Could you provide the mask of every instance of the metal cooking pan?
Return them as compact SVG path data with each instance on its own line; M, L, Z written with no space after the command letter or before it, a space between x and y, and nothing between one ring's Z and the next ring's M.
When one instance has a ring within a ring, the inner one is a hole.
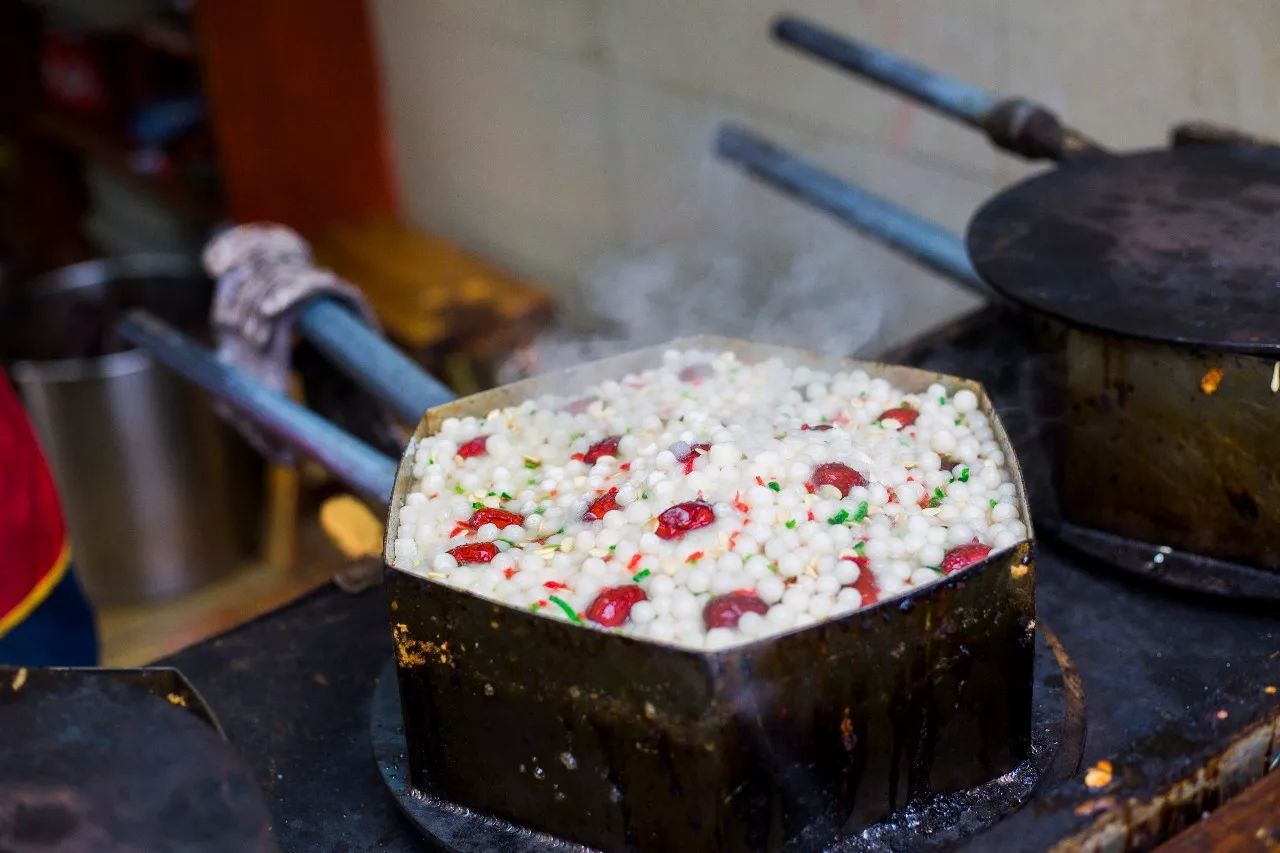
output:
M126 336L161 360L308 451L351 484L390 504L387 529L390 618L413 785L461 805L583 844L612 849L819 849L841 833L857 830L930 793L956 791L1004 774L1026 757L1030 736L1034 611L1034 548L1028 540L930 586L824 623L713 654L593 630L514 609L433 582L390 564L399 508L412 481L411 461L401 464L392 490L393 463L297 405L270 394L150 318L133 316L122 327ZM414 441L432 433L445 417L476 414L572 383L587 384L659 364L659 347L486 392L429 410L419 422ZM892 365L840 362L914 391L940 381L951 393L964 386L975 392L993 423L1025 505L1016 458L981 386L965 380ZM777 355L831 367L838 363L812 354L724 339L696 338L682 345L731 349L749 358Z
M1280 267L1280 149L1238 133L1193 123L1174 130L1174 150L1111 155L1043 107L1020 99L1004 100L803 20L787 17L773 28L781 42L916 100L985 132L995 145L1026 157L1058 160L1062 165L998 194L973 216L965 243L944 229L836 177L739 127L723 127L716 140L719 154L787 193L828 212L970 289L1008 300L1028 311L1060 373L1056 387L1041 388L1062 419L1057 484L1060 517L1048 526L1064 542L1123 570L1189 590L1280 601L1280 450L1270 438L1280 427L1280 303L1274 288Z
M0 849L17 851L178 850L215 853L229 850L273 853L279 849L271 834L271 816L251 770L233 750L205 701L176 669L33 668L0 666L0 732L4 733L4 760L0 764Z

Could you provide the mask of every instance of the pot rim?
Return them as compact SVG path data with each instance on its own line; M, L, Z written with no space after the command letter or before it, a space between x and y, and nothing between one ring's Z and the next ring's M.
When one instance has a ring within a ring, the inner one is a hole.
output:
M5 293L4 304L36 304L68 294L97 287L110 287L113 279L164 277L182 278L205 277L199 262L185 255L175 253L147 252L87 260L49 271L33 278L21 294ZM155 363L143 350L132 348L97 356L42 359L18 358L7 363L16 382L25 384L54 383L69 383L122 377L143 372Z

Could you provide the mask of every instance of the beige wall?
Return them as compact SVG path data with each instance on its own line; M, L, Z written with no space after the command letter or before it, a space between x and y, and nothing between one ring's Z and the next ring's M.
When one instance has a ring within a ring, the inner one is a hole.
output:
M1083 130L1116 147L1160 146L1171 123L1194 116L1280 136L1280 1L1269 0L796 0L786 5L764 0L376 0L373 4L403 198L413 219L523 273L542 278L571 300L586 270L604 254L630 252L726 227L777 243L776 252L800 252L819 244L845 253L840 266L856 293L889 292L895 305L885 337L895 340L974 304L966 295L818 216L746 183L707 155L712 127L732 117L959 232L973 209L994 190L1030 170L993 150L975 134L779 47L768 38L769 22L781 10L795 11L918 59L994 92L1038 97Z

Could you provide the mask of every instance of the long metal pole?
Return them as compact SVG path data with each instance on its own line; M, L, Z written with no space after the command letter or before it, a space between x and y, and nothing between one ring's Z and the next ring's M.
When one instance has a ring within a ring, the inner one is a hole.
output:
M903 58L874 46L834 32L797 17L783 16L774 23L773 32L778 40L802 52L822 59L898 93L903 94L950 116L979 128L983 128L983 121L1000 100L996 96L956 79L915 64Z
M794 16L783 16L774 22L773 34L781 42L804 54L818 58L899 94L907 96L952 118L982 130L996 147L1032 159L1064 160L1107 153L1096 142L1078 131L1061 123L1057 116L1045 106L1020 98L1002 98L948 76L916 64L900 56Z
M328 421L249 376L222 363L209 351L145 311L134 310L117 325L121 335L160 362L245 414L314 458L341 480L368 496L386 503L390 498L396 474L396 462L340 429Z
M993 294L973 268L962 240L939 225L922 218L889 201L848 183L745 129L723 124L717 133L715 147L719 156L736 164L790 195L835 216L868 236L905 254L925 266L986 297Z
M407 423L416 425L425 410L453 399L456 395L447 387L426 372L344 306L330 299L322 298L307 305L298 315L297 328L300 334L319 349L340 369Z

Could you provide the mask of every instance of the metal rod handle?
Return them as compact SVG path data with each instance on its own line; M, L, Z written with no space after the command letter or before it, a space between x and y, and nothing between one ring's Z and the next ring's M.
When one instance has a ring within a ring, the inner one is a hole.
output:
M984 117L999 103L996 96L958 80L915 64L903 58L869 44L835 33L820 26L796 17L783 16L774 23L773 33L778 40L802 52L822 59L891 90L914 99L958 120L982 129Z
M311 302L298 314L297 329L344 373L409 424L417 424L426 409L454 399L456 395L447 387L431 376L343 305L331 299L323 298Z
M829 213L868 236L905 254L925 266L984 296L991 296L992 292L973 269L962 239L936 224L924 219L889 201L848 183L745 129L731 125L722 125L716 136L716 151L719 156L736 164L791 196Z
M309 455L344 482L368 496L386 503L391 495L397 468L395 461L348 434L320 416L266 386L257 380L220 362L212 353L147 312L134 309L117 325L120 334L155 359L235 408Z
M780 42L926 105L950 117L982 130L997 147L1027 158L1060 160L1106 153L1098 144L1078 131L1066 126L1046 107L1020 98L1002 98L917 64L877 47L834 32L821 26L794 16L784 16L774 21L773 34Z

